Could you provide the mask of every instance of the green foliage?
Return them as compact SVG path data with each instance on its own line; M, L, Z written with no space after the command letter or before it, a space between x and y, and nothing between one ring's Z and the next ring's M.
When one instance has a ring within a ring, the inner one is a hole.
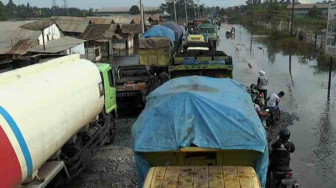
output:
M313 18L318 18L322 17L322 10L318 9L317 8L315 5L314 7L310 9L307 15L308 17Z
M46 17L57 16L92 16L92 9L91 11L81 10L77 8L68 8L66 11L65 9L60 7L44 8L40 8L34 7L29 4L29 1L25 6L24 4L18 5L17 5L12 1L14 0L9 0L8 5L4 5L0 0L0 20L8 20L10 19L14 20L18 20L36 18Z
M5 13L6 9L3 3L2 2L1 0L0 3L0 21L7 19L6 18L6 11Z
M295 18L294 22L295 26L301 28L301 30L307 30L311 31L315 33L321 33L322 31L323 30L327 28L327 18L323 17L318 18L302 17L297 17L299 18Z
M130 9L129 11L131 15L135 15L140 14L140 9L137 5L133 5Z
M176 15L177 13L178 20L185 19L186 15L185 14L185 0L175 0L176 6ZM167 11L171 16L171 19L174 19L175 14L174 13L174 1L170 0L165 0L165 2L161 4L160 8L162 12L163 11ZM195 8L196 6L195 1L193 0L186 0L188 18L194 18L195 12L194 6ZM207 8L203 5L198 5L196 11L199 12L201 13L199 14L206 16L215 11L215 7Z

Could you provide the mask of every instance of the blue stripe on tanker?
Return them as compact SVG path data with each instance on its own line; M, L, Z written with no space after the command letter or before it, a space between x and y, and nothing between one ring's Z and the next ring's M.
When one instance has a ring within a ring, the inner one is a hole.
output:
M6 110L1 106L0 107L0 113L4 118L7 122L11 128L20 146L25 159L28 173L28 176L32 174L33 166L31 155L29 149L23 136L19 128L14 120Z

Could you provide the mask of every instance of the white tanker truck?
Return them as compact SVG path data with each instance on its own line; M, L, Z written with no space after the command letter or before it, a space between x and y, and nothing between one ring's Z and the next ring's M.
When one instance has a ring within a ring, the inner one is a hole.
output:
M112 70L110 64L96 64L79 58L79 54L59 58L0 74L0 188L23 187L64 187L65 183L80 173L97 150L103 145L113 141L115 128L114 118L116 114L116 93Z

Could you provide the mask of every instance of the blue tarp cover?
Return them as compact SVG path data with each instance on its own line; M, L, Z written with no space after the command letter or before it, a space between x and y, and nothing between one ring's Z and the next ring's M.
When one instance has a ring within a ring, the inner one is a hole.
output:
M192 77L184 77L171 80L155 90L147 97L147 102L145 108L133 126L132 131L133 147L135 155L139 187L141 187L151 165L139 152L175 151L184 147L188 147L192 144L206 148L254 150L263 153L256 162L254 167L264 188L265 186L268 164L268 154L266 133L262 124L255 110L250 96L246 91L245 86L231 79L222 79L194 76Z
M173 22L167 22L163 25L166 27L170 29L174 32L175 37L175 41L179 41L182 40L183 35L184 33L184 29L183 29L177 24Z
M166 37L171 39L172 45L175 41L175 36L174 31L166 27L157 25L146 31L142 36L142 38L160 37Z

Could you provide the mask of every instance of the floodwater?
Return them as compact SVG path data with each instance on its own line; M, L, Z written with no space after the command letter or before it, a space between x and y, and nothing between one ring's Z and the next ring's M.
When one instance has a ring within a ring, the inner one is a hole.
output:
M262 36L254 38L251 50L250 49L250 33L245 29L235 25L236 33L235 39L226 39L225 35L225 31L232 28L232 25L222 25L220 32L221 41L218 48L222 50L233 57L234 65L234 79L235 79L247 85L257 82L257 72L261 69L265 70L269 79L269 94L276 93L283 90L286 94L281 103L280 106L283 111L293 115L297 118L289 127L292 135L291 140L296 144L296 150L292 157L291 167L294 171L294 177L298 180L301 187L308 188L325 188L336 187L336 109L335 105L336 97L336 80L335 72L332 73L332 84L331 99L328 103L327 97L328 83L328 71L321 67L316 60L304 60L298 56L290 56L284 55L280 52L275 52L261 40ZM248 66L248 63L254 66L251 70ZM240 50L236 52L236 45Z

